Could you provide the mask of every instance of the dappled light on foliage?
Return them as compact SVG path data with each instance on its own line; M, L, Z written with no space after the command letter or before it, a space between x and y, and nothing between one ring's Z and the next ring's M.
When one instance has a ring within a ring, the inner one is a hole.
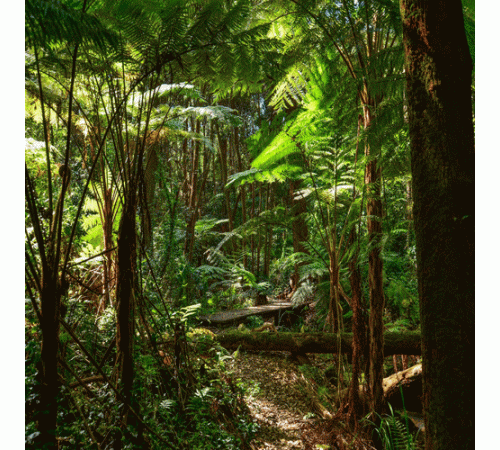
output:
M424 411L428 392L423 388L432 328L420 326L422 317L430 323L449 313L449 305L422 316L422 305L430 305L429 295L423 299L422 270L428 236L421 237L422 189L415 191L415 166L410 150L416 136L413 94L405 88L406 60L400 4L396 1L241 0L235 1L30 0L26 2L25 53L25 446L34 449L195 449L204 450L421 448L424 427L409 426L411 421L439 414L438 410ZM474 7L464 1L464 41L474 54ZM452 223L465 233L471 231L469 210L461 210ZM470 350L466 331L454 349L457 361ZM437 294L444 292L438 280L431 280ZM459 335L459 330L446 329L444 335ZM450 360L450 371L462 370Z

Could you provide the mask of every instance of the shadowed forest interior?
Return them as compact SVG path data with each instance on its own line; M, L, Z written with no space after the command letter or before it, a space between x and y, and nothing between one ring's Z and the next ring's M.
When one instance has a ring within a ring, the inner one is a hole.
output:
M34 449L472 449L474 445L474 202L475 8L472 0L352 0L332 1L310 0L25 0L25 446Z

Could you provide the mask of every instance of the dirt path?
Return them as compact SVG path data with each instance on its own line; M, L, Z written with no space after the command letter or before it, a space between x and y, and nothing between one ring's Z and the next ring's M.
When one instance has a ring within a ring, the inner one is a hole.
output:
M241 352L237 358L229 364L234 374L234 381L243 383L246 388L247 394L246 400L253 417L260 426L260 430L256 439L252 442L255 448L270 450L300 449L305 450L312 447L307 444L307 431L318 420L312 418L313 412L312 404L301 383L301 372L296 364L286 359L286 355L278 352L263 355Z

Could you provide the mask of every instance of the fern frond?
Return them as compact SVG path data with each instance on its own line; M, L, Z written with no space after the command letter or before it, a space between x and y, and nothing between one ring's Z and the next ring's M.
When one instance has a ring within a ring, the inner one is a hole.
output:
M48 49L56 43L70 43L75 44L79 43L96 44L101 50L105 50L108 46L116 46L118 42L117 35L104 26L91 12L74 9L74 2L55 0L25 0L25 36L30 46L36 45Z

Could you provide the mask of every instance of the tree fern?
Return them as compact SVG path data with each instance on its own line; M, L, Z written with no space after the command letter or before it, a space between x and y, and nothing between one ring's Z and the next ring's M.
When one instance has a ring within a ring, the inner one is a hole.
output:
M79 1L59 0L26 0L25 5L25 35L29 46L37 45L48 50L56 44L67 43L75 44L79 43L96 45L103 50L110 46L116 46L118 41L117 35L104 26L94 14L96 8L91 8L86 11L82 11L83 3Z

